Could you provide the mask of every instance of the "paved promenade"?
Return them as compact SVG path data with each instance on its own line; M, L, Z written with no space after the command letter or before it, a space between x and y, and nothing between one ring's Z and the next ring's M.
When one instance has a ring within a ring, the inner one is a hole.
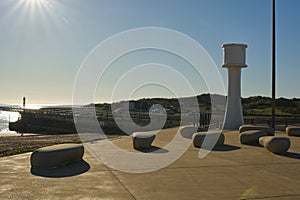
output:
M275 155L258 146L240 145L238 138L238 132L225 132L225 147L213 150L208 156L203 159L198 158L199 149L192 146L174 163L163 169L149 173L133 174L112 170L97 160L86 150L84 157L85 162L74 164L65 169L56 170L55 175L43 172L35 176L30 169L30 153L0 158L0 199L141 199L257 199L300 199L300 137L290 137L292 146L286 156ZM168 129L160 132L153 145L161 147L168 143L176 132L176 129ZM117 145L129 151L133 151L131 137L123 137L112 141ZM283 131L275 134L284 136Z

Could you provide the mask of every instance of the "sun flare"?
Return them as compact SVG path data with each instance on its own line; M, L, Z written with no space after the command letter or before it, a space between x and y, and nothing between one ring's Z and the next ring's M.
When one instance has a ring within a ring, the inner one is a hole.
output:
M16 15L17 12L20 17L19 20L18 18L19 23L24 23L36 21L43 21L45 27L47 27L47 23L51 21L51 23L54 23L59 26L63 26L70 23L69 22L68 18L64 15L65 11L64 6L59 0L15 0L16 2L15 6L10 10L10 15Z
M29 4L38 4L43 2L45 0L20 0L21 2Z
M42 0L24 0L22 1L26 1L30 3L36 3L44 1Z
M26 9L27 8L33 9L41 7L44 2L44 0L20 0L19 3L19 5L23 5Z

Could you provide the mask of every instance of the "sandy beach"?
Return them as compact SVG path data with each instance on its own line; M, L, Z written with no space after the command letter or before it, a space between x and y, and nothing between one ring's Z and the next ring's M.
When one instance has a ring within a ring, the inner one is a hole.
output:
M0 157L13 155L22 153L31 152L39 148L52 145L64 143L82 143L83 138L79 138L78 134L56 134L54 135L46 134L24 133L23 136L19 133L13 132L7 132L3 133L0 133ZM119 138L122 136L118 135L110 135L106 138L113 139ZM94 138L94 140L104 139L99 137L98 138Z
M38 148L56 144L65 143L81 143L81 142L77 134L54 135L45 135L30 133L24 133L23 136L21 134L12 132L8 132L6 133L0 133L0 141L1 139L0 148L0 157L18 154L21 153L29 152L33 151Z
M21 133L17 133L17 132L12 131L10 132L0 132L0 137L5 137L18 136L22 136L22 134ZM40 134L30 133L23 133L23 136L27 136L38 135Z

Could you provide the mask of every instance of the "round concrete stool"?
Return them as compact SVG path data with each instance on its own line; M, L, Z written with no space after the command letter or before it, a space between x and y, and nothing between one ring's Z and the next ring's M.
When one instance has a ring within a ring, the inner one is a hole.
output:
M300 136L300 127L286 127L286 134L290 136Z
M30 159L32 168L46 168L54 168L69 164L69 163L81 161L84 153L84 148L82 144L60 144L56 145L40 148L36 150L31 154L31 158Z
M134 149L149 149L151 147L152 143L154 140L156 136L154 133L150 132L136 132L132 134L133 140L133 145Z
M246 131L254 130L258 130L266 132L269 136L274 136L275 132L276 131L272 128L267 126L262 126L246 125L242 125L244 126L240 126L239 131L241 133L245 132Z
M241 144L245 144L258 143L259 142L259 138L264 136L268 136L269 135L265 132L260 130L251 130L243 132L239 135L240 142Z
M217 137L218 137L216 141L215 147L216 146L223 145L224 143L225 137L223 133L219 133L213 132L209 133L203 132L198 132L193 134L193 143L194 147L202 148L201 147L204 141L205 137L206 137L208 141L212 141L213 140Z
M286 153L290 147L290 142L289 138L282 137L264 136L266 137L262 137L259 139L259 143L263 146L268 150L273 153L278 154Z

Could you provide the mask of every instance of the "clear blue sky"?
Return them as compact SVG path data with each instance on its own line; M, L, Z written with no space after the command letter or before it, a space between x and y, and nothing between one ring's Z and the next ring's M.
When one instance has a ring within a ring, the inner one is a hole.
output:
M248 68L243 70L242 81L242 97L257 95L271 96L271 0L150 0L0 0L0 91L1 96L0 103L20 103L23 96L27 97L29 103L72 104L72 98L73 84L78 70L83 60L95 46L110 36L129 29L141 27L161 27L173 29L181 32L191 37L203 46L211 56L219 68L226 85L227 78L226 70L221 68L222 58L221 44L234 42L248 44L247 59ZM300 98L299 82L300 68L298 60L300 56L299 46L300 42L300 0L277 0L277 97Z

